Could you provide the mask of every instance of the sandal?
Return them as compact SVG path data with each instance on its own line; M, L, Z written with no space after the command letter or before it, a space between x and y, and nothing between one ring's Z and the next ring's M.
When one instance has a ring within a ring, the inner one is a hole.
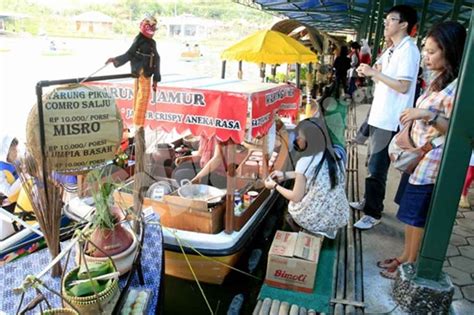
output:
M380 275L383 277L391 280L395 280L397 278L398 274L398 269L396 268L394 269L387 269L380 271Z
M376 265L380 268L382 269L386 269L395 267L395 270L400 264L401 266L401 262L395 257L396 258L392 258L386 259L382 261L378 261Z

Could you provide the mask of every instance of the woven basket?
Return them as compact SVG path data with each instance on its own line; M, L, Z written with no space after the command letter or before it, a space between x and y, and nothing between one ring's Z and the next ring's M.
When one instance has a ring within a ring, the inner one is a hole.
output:
M62 286L62 292L67 304L72 305L78 309L81 315L96 314L100 314L99 307L95 295L84 297L77 297L68 295L65 285L69 280L71 276L79 271L79 267L76 267L69 272L65 277ZM111 285L104 290L98 293L97 296L100 304L104 312L101 314L108 314L107 310L113 309L114 304L116 303L119 292L118 280L114 279Z
M26 133L27 145L28 152L34 157L36 161L41 161L41 154L40 137L39 126L38 109L36 103L31 110L28 116L26 125L27 127Z
M67 308L56 308L54 309L50 309L43 311L43 314L48 315L53 315L51 314L60 315L79 315L75 310Z
M35 104L30 111L28 115L26 127L26 142L28 151L33 157L38 162L42 160L42 154L40 142L40 129L37 104ZM117 133L115 140L118 146L122 137L123 123L121 114L119 108L115 107L115 117L118 121ZM62 86L54 89L54 91L72 89L81 86L77 84L70 84L72 85ZM70 170L64 169L61 171L73 174L81 174L81 170ZM100 87L88 86L85 89L92 91L103 91ZM55 163L61 160L65 161L68 159L53 157L55 158L49 157L50 162L54 161ZM49 96L53 91L51 92L43 96L43 106L45 106ZM90 165L87 170L94 167L94 165ZM49 146L46 147L47 154L49 150Z

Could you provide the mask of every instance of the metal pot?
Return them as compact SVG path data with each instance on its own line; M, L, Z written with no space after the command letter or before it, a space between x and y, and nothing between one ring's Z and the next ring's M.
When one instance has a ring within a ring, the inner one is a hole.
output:
M225 195L227 193L222 190L212 186L201 184L188 184L183 186L178 189L178 195L184 198L197 200L210 201L210 200L214 203Z
M188 135L183 138L183 143L187 146L195 150L198 150L199 148L200 141L200 137L191 135Z
M170 184L168 182L164 181L158 181L150 186L147 192L146 196L149 198L156 200L162 200L163 196L166 195L170 194L172 192L172 188Z

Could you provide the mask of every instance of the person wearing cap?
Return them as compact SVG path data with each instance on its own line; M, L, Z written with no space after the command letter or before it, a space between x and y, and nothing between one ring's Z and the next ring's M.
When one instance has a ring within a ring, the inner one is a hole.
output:
M13 210L14 204L17 200L21 187L21 183L15 165L17 163L18 155L18 145L19 143L17 139L8 135L4 135L0 140L0 188L1 206L8 210Z
M117 68L130 61L132 74L136 77L134 88L133 123L136 129L144 126L145 117L150 96L150 85L156 92L157 83L161 81L160 66L160 57L157 50L156 43L153 37L155 33L157 21L152 15L146 15L140 24L140 32L135 38L129 49L122 55L110 58L106 62L106 64L111 63ZM150 82L153 77L153 83Z

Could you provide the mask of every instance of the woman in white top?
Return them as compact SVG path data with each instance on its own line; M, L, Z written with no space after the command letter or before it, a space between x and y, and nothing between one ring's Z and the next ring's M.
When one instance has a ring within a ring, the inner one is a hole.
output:
M21 182L16 171L15 163L17 163L18 157L18 145L19 143L17 139L8 135L3 135L0 140L0 196L2 197L0 205L10 211L8 207L16 202L21 186Z
M319 184L327 185L327 191L344 184L344 174L343 167L337 160L325 127L318 123L313 119L307 119L300 122L296 129L297 136L294 142L294 148L298 153L299 157L295 167L295 171L289 172L276 171L272 172L265 182L266 189L274 189L284 197L290 201L289 208L289 212L296 224L308 230L310 226L314 226L314 222L305 222L297 219L291 210L292 206L302 201L305 196L308 192L311 185L316 184L317 179ZM278 184L289 179L295 179L293 188L289 189ZM336 229L329 231L319 231L315 232L321 234L334 239Z

